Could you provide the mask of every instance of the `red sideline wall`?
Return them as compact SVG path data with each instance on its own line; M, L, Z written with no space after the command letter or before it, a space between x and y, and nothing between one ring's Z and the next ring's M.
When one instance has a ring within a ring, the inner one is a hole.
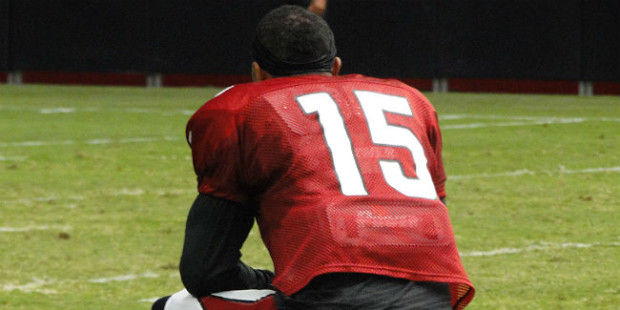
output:
M486 93L520 93L543 94L578 94L578 81L554 81L532 80L500 79L448 79L449 92ZM138 74L128 73L124 74L102 73L49 72L48 72L23 72L22 77L23 84L55 84L78 85L121 86L132 86L145 87L147 78L146 74ZM162 79L162 87L203 87L207 86L224 87L234 84L250 82L250 75L201 75L179 74L163 74ZM594 95L620 95L620 82L593 82L593 91ZM400 80L422 91L431 91L433 83L431 79L408 78L400 78ZM8 83L8 74L0 71L0 83Z

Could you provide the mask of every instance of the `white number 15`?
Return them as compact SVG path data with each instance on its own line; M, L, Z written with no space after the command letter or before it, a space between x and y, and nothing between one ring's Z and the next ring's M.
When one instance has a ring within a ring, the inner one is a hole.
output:
M413 117L413 113L406 98L398 96L387 95L369 91L353 91L367 120L371 138L374 144L385 147L403 147L409 150L415 165L416 178L412 178L405 175L401 163L395 160L378 160L386 183L405 196L432 199L436 199L437 195L432 179L427 167L427 160L422 146L417 138L410 129L388 123L385 114L386 112L409 116ZM342 194L349 196L361 196L368 195L353 149L344 121L337 104L328 93L321 92L304 95L297 98L298 103L306 114L317 113L319 122L322 127L326 142L331 154L336 175L338 179Z

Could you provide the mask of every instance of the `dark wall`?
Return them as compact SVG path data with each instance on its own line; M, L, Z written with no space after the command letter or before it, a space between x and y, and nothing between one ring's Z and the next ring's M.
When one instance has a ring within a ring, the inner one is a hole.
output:
M329 0L326 18L334 30L344 73L356 72L385 77L416 78L506 78L515 79L620 81L620 0ZM247 74L251 60L249 48L255 25L261 16L272 8L290 1L280 0L188 0L184 1L146 0L66 0L60 1L38 0L0 0L0 70L41 71L171 73L206 74Z
M149 0L67 0L59 1L37 0L9 0L11 4L10 43L11 67L22 71L37 70L116 72L124 72L143 71L147 69L146 60L149 37L149 26L148 22Z
M9 4L8 0L0 0L0 71L9 71L8 60L8 49L9 21Z
M422 0L384 1L369 0L329 1L327 18L335 32L339 49L339 54L343 59L345 72L358 72L379 76L429 78L501 78L516 79L620 81L620 1L616 0Z
M588 0L582 12L583 29L582 36L582 67L584 80L601 81L620 81L620 1L592 0Z
M512 78L561 79L578 80L580 72L580 0L524 0L512 1L464 0L440 0L438 24L440 35L438 67L438 75L442 77L463 77Z
M343 60L343 72L348 73L353 72L379 76L430 78L435 76L436 51L436 26L437 6L435 1L421 0L391 1L363 0L347 1L335 0L328 2L327 18L335 34L339 55Z
M261 17L271 9L276 7L287 1L275 0L247 1L243 0L184 0L182 5L176 2L161 0L154 0L153 5L152 27L155 39L153 51L154 71L166 73L198 73L221 74L246 74L250 71L251 56L249 50L255 27Z

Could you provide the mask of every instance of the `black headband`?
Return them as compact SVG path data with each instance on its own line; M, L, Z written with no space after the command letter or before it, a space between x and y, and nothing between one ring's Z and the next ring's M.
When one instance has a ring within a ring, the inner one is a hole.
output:
M257 37L255 37L252 44L252 48L254 60L259 64L262 69L275 76L286 76L303 74L315 72L330 72L336 55L336 47L333 39L330 40L330 47L327 53L316 59L306 62L299 63L282 60L271 52Z

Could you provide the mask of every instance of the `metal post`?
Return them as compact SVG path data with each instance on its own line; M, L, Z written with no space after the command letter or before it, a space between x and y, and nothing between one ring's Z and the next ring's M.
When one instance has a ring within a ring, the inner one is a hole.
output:
M449 91L448 79L444 78L441 78L437 79L433 79L432 90L433 92L446 93Z
M162 74L160 73L155 73L147 75L147 87L151 87L156 88L162 87L163 83L162 80L163 82Z
M22 72L18 71L8 72L8 85L23 85Z
M580 81L579 84L579 95L582 96L593 96L593 83L589 81Z

